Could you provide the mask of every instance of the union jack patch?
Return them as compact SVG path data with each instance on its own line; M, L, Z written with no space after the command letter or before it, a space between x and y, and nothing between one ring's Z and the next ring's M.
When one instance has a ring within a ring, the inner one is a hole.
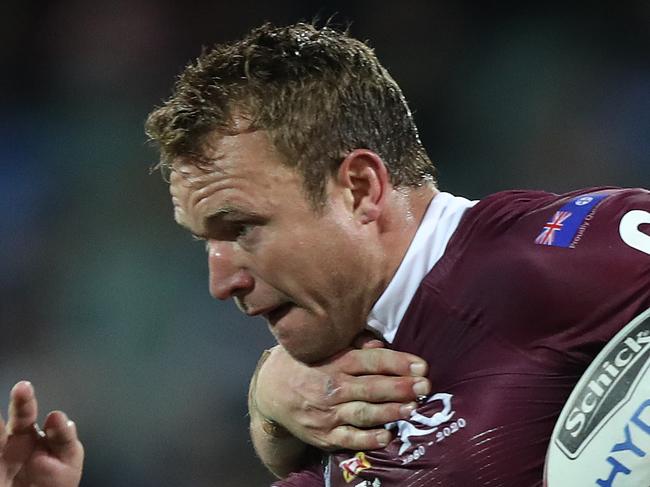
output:
M564 222L571 217L572 213L567 211L557 211L553 216L550 221L546 223L542 231L535 240L535 243L543 245L553 245L556 232L561 231L564 226Z
M541 245L570 248L574 248L581 239L598 204L610 194L607 193L592 193L578 196L573 198L556 211L544 225L541 231L535 239L535 243Z

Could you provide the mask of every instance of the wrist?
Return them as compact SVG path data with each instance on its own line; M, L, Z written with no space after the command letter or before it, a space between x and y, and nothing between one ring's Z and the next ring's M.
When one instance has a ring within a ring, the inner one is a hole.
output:
M248 404L251 421L251 429L258 429L262 431L271 438L279 439L291 437L291 433L278 422L271 418L260 409L257 399L258 390L257 385L259 373L262 367L272 352L270 349L263 352L259 360L250 383L248 398Z
M250 410L251 425L251 429L255 429L263 432L268 437L271 439L282 439L292 437L292 435L286 428L276 421L267 417L257 409L255 407L255 402Z
M284 428L280 427L286 434L282 435L278 435L278 431L273 430L270 432L265 429L265 423L263 418L258 417L251 417L250 428L250 434L253 446L259 458L269 471L279 478L284 478L292 472L300 470L312 457L309 453L309 446L298 439L289 433Z

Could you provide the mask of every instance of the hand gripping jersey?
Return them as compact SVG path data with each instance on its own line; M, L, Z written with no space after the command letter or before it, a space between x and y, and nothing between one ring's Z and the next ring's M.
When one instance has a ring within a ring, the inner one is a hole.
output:
M424 278L399 326L392 348L416 354L428 361L433 392L409 419L388 425L395 433L395 438L385 449L365 452L344 451L331 454L321 464L277 482L274 486L389 487L465 487L469 486L516 487L542 486L544 458L554 424L573 387L592 360L617 331L650 306L650 192L642 189L593 189L562 195L525 191L502 192L486 198L465 213L440 260Z

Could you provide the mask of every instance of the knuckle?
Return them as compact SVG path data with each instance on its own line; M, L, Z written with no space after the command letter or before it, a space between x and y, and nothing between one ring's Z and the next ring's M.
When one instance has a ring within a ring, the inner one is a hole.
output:
M359 388L358 399L371 402L380 401L384 400L384 395L382 392L382 386L380 378L368 378L368 380L361 384Z
M364 350L357 349L353 349L343 353L337 360L337 366L338 370L345 372L353 371L358 369L360 364L362 360Z
M353 409L353 424L357 426L366 426L369 422L369 412L367 408L361 405L358 406Z
M388 396L387 394L386 400L392 400L397 401L414 399L415 394L413 390L414 380L410 378L400 377L395 378L391 378L390 383L387 388Z
M393 378L380 376L369 376L359 379L357 389L356 399L373 403L384 402L390 399L397 394L402 395L402 389L399 385L399 381L397 381ZM405 390L408 386L404 386Z
M381 352L386 352L386 350L378 349L368 349L367 352L367 360L368 366L370 370L375 371L381 369L383 363L385 359L385 354Z
M349 449L364 450L373 449L375 446L374 436L372 432L368 431L359 431L354 437L350 439L350 443L348 447Z
M314 427L324 432L328 433L343 423L340 418L338 412L335 408L331 408L326 410L320 411L319 415L314 417Z
M334 437L333 445L335 449L354 449L356 444L355 439L355 432L359 432L353 428L349 426L342 426L336 429L336 434Z
M396 421L402 419L402 415L401 411L402 403L392 403L390 404L386 404L382 411L382 416L381 420L384 424L392 421Z
M409 399L414 398L415 394L413 388L417 380L409 377L410 378L400 378L396 379L394 386L395 391L398 395L395 399Z
M346 353L342 358L345 360L346 370L354 369L358 369L362 367L365 360L368 355L369 350L361 348L356 348L358 349L353 349Z
M326 419L331 416L332 412L331 408L323 406L317 403L305 402L301 409L304 413L305 418L316 419L322 421Z
M341 374L334 374L328 376L324 382L322 388L323 399L326 404L331 404L336 403L339 398L341 397L343 389L343 383Z
M332 451L338 448L337 445L333 442L329 436L317 435L312 435L310 439L309 443L314 444L312 445L321 450L328 451Z
M335 431L329 433L331 434L324 435L320 435L314 438L311 443L319 449L326 451L332 451L343 448L339 443Z
M364 378L358 377L349 377L344 383L341 391L340 392L342 401L350 401L359 400L363 398L365 386L364 385Z

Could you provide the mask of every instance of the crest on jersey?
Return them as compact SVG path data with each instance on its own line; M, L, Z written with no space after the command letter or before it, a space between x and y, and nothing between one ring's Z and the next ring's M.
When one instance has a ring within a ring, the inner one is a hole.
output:
M370 463L363 452L358 452L355 456L349 459L341 461L338 466L342 469L343 476L346 482L351 482L363 471L372 467Z
M412 412L409 420L399 420L385 425L385 429L390 429L397 428L397 436L401 443L398 455L402 455L413 446L411 439L418 437L428 437L439 431L440 426L451 421L455 414L452 405L452 401L453 395L448 393L436 393L427 400L427 404L440 402L442 410L434 412L431 416L424 415L416 411ZM437 435L435 442L439 442L447 436L449 436L465 426L465 420L461 417L460 423L454 422L454 428L450 427L444 429L449 431L447 434ZM423 445L420 449L416 449L405 464L417 459L425 453L426 449ZM435 441L427 441L427 446L433 445Z
M586 194L575 197L565 204L557 211L555 212L545 224L535 240L535 244L570 248L575 248L581 239L589 225L597 206L609 194Z

